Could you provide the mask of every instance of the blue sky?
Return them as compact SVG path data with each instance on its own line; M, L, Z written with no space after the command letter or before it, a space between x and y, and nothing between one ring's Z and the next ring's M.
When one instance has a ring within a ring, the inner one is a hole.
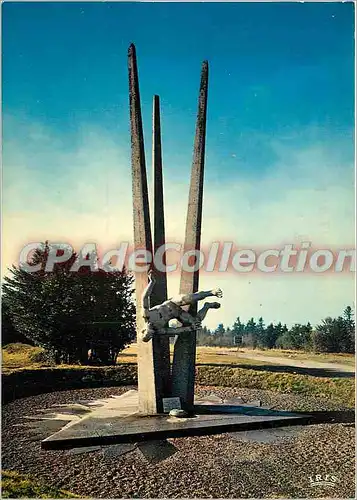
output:
M232 142L236 143L245 168L239 170L244 174L252 168L265 170L275 160L274 154L259 136L268 134L290 135L292 130L313 125L322 129L320 140L328 141L335 135L350 136L353 119L353 4L237 4L113 3L53 3L5 3L3 7L3 96L5 113L22 113L49 126L65 137L69 147L83 122L89 121L118 134L118 139L125 140L127 135L127 77L126 54L130 40L136 44L139 58L142 97L145 122L150 127L151 100L154 92L162 96L162 110L167 122L164 127L166 151L191 146L200 62L204 59L209 60L211 70L209 111L208 146L210 150L229 154ZM235 169L237 161L225 158L227 172Z
M161 100L165 183L168 227L175 236L182 231L185 215L177 216L177 202L185 212L191 159L201 61L208 58L210 69L206 173L203 238L216 239L218 234L244 243L265 245L270 236L275 243L305 236L327 245L352 245L354 240L353 224L354 8L353 3L267 3L259 4L227 3L39 3L3 3L3 119L4 159L3 178L5 247L2 270L14 260L23 241L46 237L84 240L87 236L109 243L131 234L130 153L127 83L127 48L132 41L136 44L138 59L148 166L150 167L152 95L159 93ZM310 313L303 283L298 304L283 311L287 322L338 313L340 307L352 302L353 284L345 277L332 277L330 298L323 297L322 280L318 309ZM282 306L281 297L298 284L280 280L265 311L274 319L278 318ZM241 283L240 301L246 294L245 306L250 313L256 310L255 296L266 289L258 281L253 293L249 293L247 283ZM225 311L216 314L217 320L234 321L236 298L232 298ZM233 277L227 278L226 290L234 290Z

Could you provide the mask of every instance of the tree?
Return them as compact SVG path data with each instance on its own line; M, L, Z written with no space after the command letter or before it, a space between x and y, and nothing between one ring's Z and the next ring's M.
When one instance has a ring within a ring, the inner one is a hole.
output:
M343 313L343 319L345 331L345 339L344 344L345 352L351 353L355 353L355 322L353 312L351 307L347 306Z
M207 346L212 345L212 338L211 331L205 326L203 327L197 331L197 344L203 346Z
M52 271L46 271L45 266L49 252L55 249L60 256L61 249L46 243L34 252L29 264L41 264L41 270L30 273L21 268L11 267L11 276L4 279L3 292L9 308L9 312L16 329L38 345L46 349L55 357L65 362L88 363L88 351L92 350L92 360L100 361L104 364L115 363L117 353L135 338L135 309L132 299L132 288L133 278L125 272L107 273L103 271L91 271L88 266L82 266L77 273L70 270L77 256L73 255L68 261L55 265Z
M337 320L330 317L325 318L321 324L316 327L316 329L313 341L315 351L320 352L340 352L339 330L339 326Z
M243 344L247 346L255 348L257 345L257 326L253 317L247 323L245 327L243 340Z
M312 348L312 336L313 330L312 326L310 322L308 322L304 327L302 334L302 349L309 350L313 349Z
M317 326L313 336L313 341L314 349L318 352L337 352L354 353L354 335L355 327L351 309L347 307L344 312L343 315L336 318L327 317L321 324Z
M271 348L275 347L276 341L278 337L281 333L281 329L277 327L272 323L270 323L265 330L264 340L265 346L266 347L270 349Z
M224 344L224 336L226 331L224 326L222 323L218 325L218 326L214 332L214 345L221 346Z
M231 331L230 327L227 327L223 336L222 343L221 345L229 347L234 345L233 334L232 329Z
M258 324L256 329L257 333L257 342L260 348L261 347L267 347L265 344L265 328L264 321L262 317L261 316L258 320Z
M223 324L221 322L217 327L215 331L215 334L218 336L223 336L225 332L225 328Z
M2 298L1 311L1 342L3 347L11 343L17 343L32 344L32 342L19 332L18 332L13 323L9 309L8 303L6 299Z
M285 349L297 349L295 350L303 349L307 350L311 348L311 338L312 328L310 323L305 324L307 325L297 324L293 325L290 330L287 329L285 324L284 326L284 330L278 338L276 342L276 346Z
M237 317L237 318L232 327L231 332L232 330L233 341L235 345L241 345L245 329L245 325L240 321L240 317Z

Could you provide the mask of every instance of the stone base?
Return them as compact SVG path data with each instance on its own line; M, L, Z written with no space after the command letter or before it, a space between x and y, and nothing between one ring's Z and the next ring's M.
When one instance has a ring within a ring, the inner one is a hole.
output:
M46 449L66 449L95 446L112 445L122 443L138 443L146 441L159 441L168 438L246 431L310 423L310 415L274 410L260 406L260 401L249 404L241 402L238 397L235 405L233 400L221 402L217 396L195 399L195 411L193 416L185 418L172 417L166 414L151 416L138 415L138 391L132 390L120 396L113 397L101 402L101 406L93 406L93 410L84 415L80 420L73 421L41 442L41 448Z

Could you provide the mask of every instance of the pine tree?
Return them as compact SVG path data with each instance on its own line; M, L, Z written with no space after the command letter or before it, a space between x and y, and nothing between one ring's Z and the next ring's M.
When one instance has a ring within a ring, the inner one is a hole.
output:
M198 330L197 335L197 344L203 346L210 345L210 330L205 326Z
M330 318L332 317L328 317L323 320L321 324L317 326L314 338L314 345L315 351L320 352L340 352L339 325L336 319Z
M117 353L135 337L135 309L132 299L132 288L133 278L124 272L108 273L102 271L92 272L86 265L77 272L71 272L70 270L77 256L73 255L68 261L54 266L53 270L49 272L45 270L48 253L53 246L46 243L36 251L31 259L30 264L41 264L41 270L30 273L21 268L11 267L11 276L4 279L3 289L4 297L9 306L9 311L16 329L28 338L35 344L45 348L52 356L65 362L76 363L88 363L88 350L92 350L92 358L105 364L115 363Z
M345 331L345 335L344 346L345 352L351 353L355 353L355 322L353 312L351 307L347 306L343 313L343 319Z
M317 326L313 336L313 343L314 349L318 352L338 352L353 353L355 349L354 336L355 327L351 308L347 307L342 315L337 318L333 318L329 317L323 320L321 324Z
M221 324L223 323L219 324L214 333L215 345L220 346L222 346L224 343L225 328L223 324Z
M227 327L223 336L223 344L221 344L228 347L234 345L233 337L233 333L230 327Z
M240 345L242 344L242 340L244 333L245 329L245 325L240 321L240 317L237 317L237 318L232 327L231 332L232 330L233 340L235 345Z
M253 317L247 323L245 327L243 343L248 346L253 347L251 348L256 348L257 344L257 326Z
M31 344L32 342L23 335L17 331L13 323L11 315L9 310L9 306L7 300L3 297L1 305L1 342L3 347L9 344L16 343Z
M265 328L264 321L262 317L261 316L258 320L257 331L257 342L260 347L266 347L265 342Z
M277 330L273 323L270 323L265 330L265 334L264 336L265 342L265 346L270 349L271 348L275 347L276 341L280 333L280 329Z
M277 338L276 342L276 346L283 349L303 349L308 350L311 346L311 336L312 328L310 323L307 323L307 325L297 324L293 325L289 331L285 324L282 330L282 334Z

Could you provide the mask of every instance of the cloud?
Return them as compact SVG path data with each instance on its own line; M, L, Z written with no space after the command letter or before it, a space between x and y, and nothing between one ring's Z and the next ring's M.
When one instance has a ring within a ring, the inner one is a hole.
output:
M123 241L132 241L132 206L130 162L130 145L99 129L84 126L70 143L39 124L19 123L12 117L6 117L3 169L3 227L2 272L15 261L22 246L30 241L65 241L79 247L86 242L95 242L102 248L114 248ZM238 154L236 171L222 172L222 176L212 184L205 182L202 237L204 245L216 240L233 241L242 248L273 248L286 243L299 243L304 240L312 241L315 246L354 246L354 209L353 164L340 154L341 146L338 142L328 145L319 143L298 148L276 138L267 138L278 160L266 171L245 177L240 174ZM289 324L299 321L317 322L327 315L335 315L353 301L353 277L349 275L259 275L255 274L235 275L224 273L220 276L201 274L201 285L203 289L220 286L225 294L221 309L208 314L206 324L213 328L219 321L230 325L238 315L244 320L262 315L268 321L283 321ZM181 169L183 174L187 172L187 182L178 178L164 158L165 206L167 240L183 241L189 185L189 165L175 165L175 171ZM218 169L219 154L215 152L207 163L207 171ZM169 290L171 294L177 293L178 277L169 277ZM150 157L147 157L149 180L151 176Z

